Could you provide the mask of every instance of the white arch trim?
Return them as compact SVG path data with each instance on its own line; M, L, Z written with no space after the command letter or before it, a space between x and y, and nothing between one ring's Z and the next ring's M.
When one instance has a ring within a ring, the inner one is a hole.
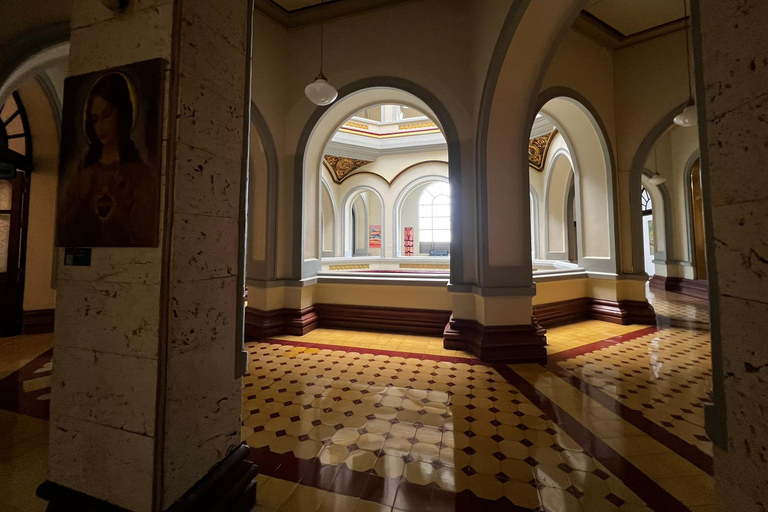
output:
M437 182L450 183L447 177L436 175L428 175L416 179L409 183L398 195L395 201L393 211L393 226L394 232L393 243L396 245L393 248L393 256L399 256L399 251L402 247L404 242L401 223L401 212L405 199L418 187L427 183Z
M366 192L373 192L377 197L380 203L382 224L381 228L382 232L381 258L386 258L386 207L382 195L376 190L368 186L359 186L350 190L345 196L342 202L342 219L343 249L343 254L347 256L347 250L351 250L353 255L354 250L351 239L351 229L347 222L350 217L353 202L362 194ZM366 207L366 231L368 224L368 211L370 208L366 201L365 196L362 197L363 201Z

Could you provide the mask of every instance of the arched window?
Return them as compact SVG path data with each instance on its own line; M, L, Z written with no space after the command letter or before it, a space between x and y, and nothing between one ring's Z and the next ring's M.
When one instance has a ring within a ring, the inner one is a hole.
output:
M651 215L652 213L652 201L650 195L646 189L642 188L641 196L642 212L642 216Z
M420 195L418 204L419 224L419 239L422 253L431 250L448 251L451 239L450 220L451 212L450 184L442 182L436 182L426 187Z

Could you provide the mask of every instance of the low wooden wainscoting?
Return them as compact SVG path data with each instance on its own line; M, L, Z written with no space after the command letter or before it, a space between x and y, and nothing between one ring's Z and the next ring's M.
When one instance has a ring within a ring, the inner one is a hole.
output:
M462 320L451 317L450 321L445 327L443 335L445 348L453 350L464 350L473 354L482 361L512 363L539 362L545 362L547 357L546 348L546 330L533 319L531 325L485 326L474 320Z
M451 311L364 306L354 305L317 304L301 310L284 309L271 311L263 311L248 307L246 311L246 336L250 339L257 339L284 334L301 335L320 327L414 334L441 336L451 315Z
M705 300L709 300L709 292L708 281L704 280L694 280L677 277L668 277L655 275L650 279L649 284L652 289L664 290L676 293Z
M54 332L54 325L55 309L45 309L43 310L31 310L23 312L22 329L22 333L26 335L35 334L51 333Z
M533 306L533 316L542 327L551 327L586 319L595 319L623 325L632 324L656 325L656 315L654 309L648 302L640 301L613 301L589 298L587 297Z

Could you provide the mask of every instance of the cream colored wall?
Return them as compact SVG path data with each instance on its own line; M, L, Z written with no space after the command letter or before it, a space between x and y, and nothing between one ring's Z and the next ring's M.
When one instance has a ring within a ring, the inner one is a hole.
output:
M288 30L258 11L254 12L253 47L252 101L256 104L270 129L277 150L279 171L277 211L277 246L276 269L277 277L284 277L290 275L293 238L290 221L293 211L293 154L296 147L289 147L285 136L287 111L286 106L287 97L286 84L288 77Z
M326 24L325 73L336 88L357 80L375 76L388 76L404 78L425 87L447 108L458 130L461 143L462 202L467 205L461 216L463 226L464 270L468 281L476 277L476 235L475 160L474 147L481 92L491 54L500 28L513 0L425 0L399 4L387 9L331 21ZM315 107L304 96L303 89L318 73L317 25L287 31L258 13L254 31L254 100L264 113L275 137L281 155L278 260L278 277L290 277L293 238L293 201L294 159L300 134ZM407 36L397 35L403 19L420 19L419 30L409 32Z
M324 253L331 252L332 254L335 250L334 241L334 231L336 220L335 213L332 200L327 188L323 185L322 190L322 226L323 231L322 240L322 249Z
M31 177L26 255L26 269L23 307L24 311L51 309L55 308L55 291L52 285L52 273L54 266L55 214L59 148L57 127L58 121L54 117L47 97L36 81L28 80L19 90L28 117L32 139L34 170Z
M264 147L256 129L251 130L251 154L249 188L248 222L250 227L251 236L249 237L250 245L248 249L248 259L252 261L265 261L267 249L267 211L268 205L267 184L268 170Z
M698 131L696 127L685 128L674 126L663 134L653 147L646 162L645 167L649 170L656 172L667 178L664 184L670 195L671 232L672 246L667 254L667 275L678 277L693 278L693 269L690 263L691 256L689 248L688 214L686 200L685 176L687 163L690 158L698 149Z
M448 178L447 156L447 151L430 151L396 155L386 155L360 168L377 174L362 173L354 174L340 183L334 183L326 168L322 174L328 184L337 209L337 220L335 228L337 239L336 255L344 255L342 243L344 236L341 220L344 215L351 216L344 203L349 193L356 189L362 188L375 190L384 200L384 217L372 210L380 210L378 198L372 193L374 204L368 196L369 225L382 225L383 245L386 257L396 257L398 247L402 255L402 227L408 225L418 229L417 219L412 225L401 222L395 227L395 210L397 200L414 181L430 176ZM374 255L381 255L377 248L368 252ZM390 185L382 176L391 179L398 176ZM418 202L418 195L413 201Z
M567 259L566 207L566 200L568 192L569 177L571 173L571 164L566 155L559 155L550 167L547 178L550 185L546 188L545 207L545 221L547 241L547 259ZM562 253L556 257L551 253Z
M615 97L614 74L614 55L612 51L569 29L558 49L545 75L541 90L545 91L553 87L564 87L577 91L594 107L605 126L606 135L612 147L616 147Z
M685 33L681 31L615 51L614 55L617 155L617 165L618 169L622 267L625 272L632 272L631 249L632 245L629 194L629 177L634 157L643 141L655 125L674 109L689 99L686 65Z

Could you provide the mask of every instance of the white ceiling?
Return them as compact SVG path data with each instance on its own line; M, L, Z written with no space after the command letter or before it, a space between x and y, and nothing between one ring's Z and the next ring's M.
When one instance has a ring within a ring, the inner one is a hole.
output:
M590 0L585 10L600 20L613 28L625 36L629 36L685 17L685 9L683 5L683 0Z
M271 1L281 7L287 11L293 11L309 7L316 5L320 5L321 2L318 0L273 0ZM328 4L334 1L339 1L337 0L325 0L324 4Z

